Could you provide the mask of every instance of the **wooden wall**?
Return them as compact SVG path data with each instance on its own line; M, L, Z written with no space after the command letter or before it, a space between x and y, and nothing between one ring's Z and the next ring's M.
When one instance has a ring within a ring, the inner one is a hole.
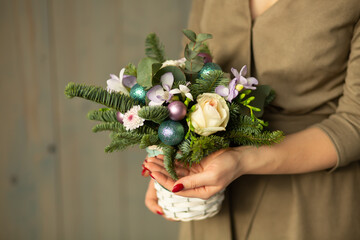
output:
M174 222L169 222L149 212L144 205L144 197L148 180L141 177L141 165L146 153L135 148L121 153L105 154L103 149L109 142L107 134L95 134L90 131L94 123L87 120L85 113L100 106L80 99L68 100L63 94L66 84L70 81L105 86L110 73L118 74L121 68L129 62L137 63L144 54L144 39L149 32L157 32L166 47L167 57L176 59L181 51L181 31L186 25L191 0L157 0L153 1L139 0L0 0L0 110L0 240L55 240L170 239L176 239L178 224Z

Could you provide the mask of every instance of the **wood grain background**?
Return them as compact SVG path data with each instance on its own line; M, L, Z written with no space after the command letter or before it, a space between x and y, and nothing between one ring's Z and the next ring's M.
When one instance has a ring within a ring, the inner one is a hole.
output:
M55 240L176 239L178 224L174 222L169 222L149 212L144 205L144 197L148 180L141 177L141 165L146 153L134 148L121 153L105 154L103 149L109 142L107 134L95 134L90 131L94 123L87 120L86 115L88 111L100 106L80 99L69 100L64 97L64 88L69 81L105 86L110 73L118 74L121 68L129 62L137 63L140 58L144 56L144 39L149 32L156 32L165 45L168 58L177 59L181 50L181 30L186 27L187 19L191 0L158 0L154 1L138 0L0 0L0 104L1 108L0 141L0 240Z

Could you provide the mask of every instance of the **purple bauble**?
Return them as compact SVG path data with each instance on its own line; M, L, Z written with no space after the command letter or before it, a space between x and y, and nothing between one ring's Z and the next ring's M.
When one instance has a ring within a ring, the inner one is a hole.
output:
M209 54L201 52L201 53L198 54L198 56L203 57L204 61L204 64L211 62L212 62L212 58Z
M123 124L123 119L124 115L120 112L117 112L116 114L116 118L119 122Z
M186 115L187 111L187 107L185 106L183 102L179 101L173 101L175 102L171 102L168 106L169 114L170 119L171 119L175 121L179 121L183 119Z

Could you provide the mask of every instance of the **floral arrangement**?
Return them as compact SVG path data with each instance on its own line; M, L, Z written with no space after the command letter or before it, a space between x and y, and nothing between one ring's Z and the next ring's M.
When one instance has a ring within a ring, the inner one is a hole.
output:
M107 107L88 112L88 119L102 122L93 127L93 132L110 131L111 144L104 148L106 152L118 151L134 145L144 148L155 145L162 149L164 156L164 163L167 170L173 178L178 179L174 170L174 159L189 166L200 161L204 157L220 149L232 146L249 145L268 145L281 141L284 134L280 131L268 131L264 129L268 124L261 119L264 107L274 99L275 93L269 86L259 85L258 80L252 77L246 77L247 69L245 65L239 71L234 68L230 69L232 74L223 72L218 64L212 62L212 57L206 42L213 35L202 33L198 34L186 28L183 32L189 41L184 50L184 58L177 60L166 60L163 46L156 34L152 33L147 36L145 43L145 57L141 59L137 66L131 63L121 70L119 76L111 75L106 88L69 83L64 91L68 98L79 97L102 104Z

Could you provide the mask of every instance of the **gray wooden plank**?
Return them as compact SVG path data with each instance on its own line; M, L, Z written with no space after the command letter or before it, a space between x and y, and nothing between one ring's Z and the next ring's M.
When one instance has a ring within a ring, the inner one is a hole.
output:
M124 27L122 56L124 61L128 61L136 63L144 56L144 42L147 34L154 32L158 35L161 41L165 46L166 55L168 59L179 59L181 51L181 45L182 35L181 30L186 27L188 13L190 6L190 1L173 1L161 0L155 1L133 0L123 0L121 14L123 18ZM128 164L128 172L133 174L128 174L128 184L134 187L128 187L128 193L129 201L133 204L129 204L130 239L138 240L143 239L176 239L178 232L178 223L164 220L161 216L155 215L148 210L144 204L144 198L147 187L148 180L140 177L141 168L141 164L146 154L144 151L134 149L126 152L126 157L130 162L132 159L132 164Z
M0 99L1 109L8 114L2 114L0 145L0 179L0 239L56 239L57 231L56 190L57 190L55 168L56 155L53 150L55 146L51 89L49 78L49 58L48 29L46 1L41 0L24 2L20 1L1 1L0 5L1 13L1 30L0 50L1 54L0 75L1 82L0 91Z
M110 142L106 134L95 134L90 131L94 123L87 120L86 115L89 110L98 108L101 106L79 99L69 100L65 98L63 92L67 82L71 81L106 86L106 81L110 73L117 73L119 69L121 40L118 28L120 22L119 7L119 1L57 1L51 0L51 15L53 26L53 41L57 78L57 96L59 100L59 133L61 145L60 154L61 158L60 171L62 191L63 233L63 239L128 239L127 200L121 192L126 192L126 182L122 180L127 177L126 162L121 160L121 156L115 154L111 155L104 153L104 147Z

